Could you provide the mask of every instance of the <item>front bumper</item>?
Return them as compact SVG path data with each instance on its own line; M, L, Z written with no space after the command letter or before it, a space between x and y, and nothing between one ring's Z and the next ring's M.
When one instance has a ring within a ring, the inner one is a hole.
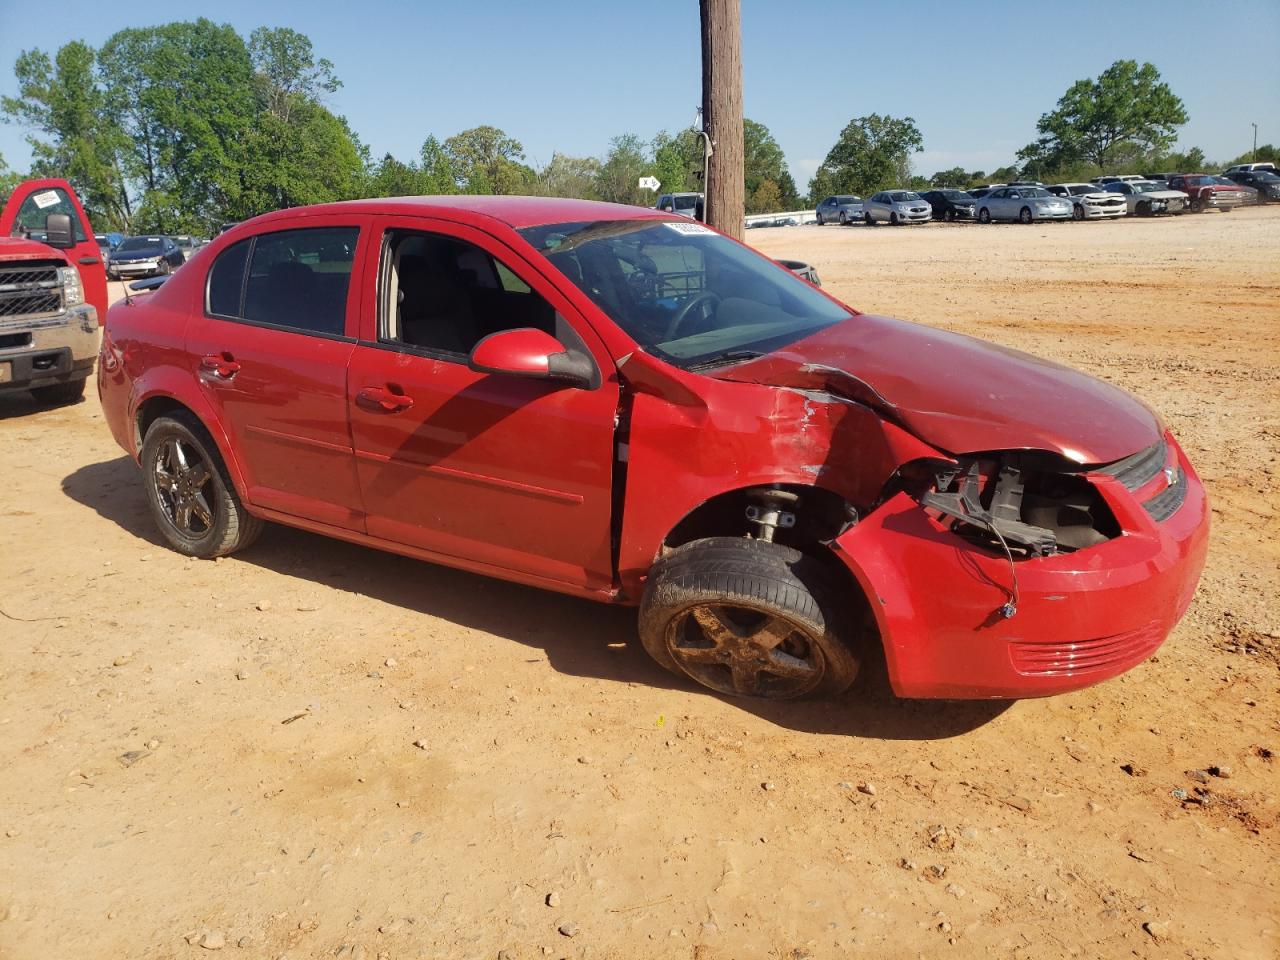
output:
M1206 199L1205 203L1207 207L1215 209L1230 209L1244 204L1244 195L1239 193L1232 193L1228 194L1215 194Z
M1079 552L1016 562L1020 600L1016 616L1006 620L998 610L1009 597L1009 562L956 536L906 494L898 494L834 541L838 552L870 598L883 643L891 683L898 696L918 698L1001 699L1046 696L1089 686L1135 667L1156 650L1182 616L1194 594L1205 559L1209 527L1207 496L1191 465L1170 436L1167 468L1182 471L1181 481L1165 490L1164 474L1133 493L1106 473L1089 475L1124 530L1119 537ZM1172 496L1181 496L1181 504L1161 521Z
M931 210L899 210L897 211L900 220L907 223L920 223L929 222L932 218Z
M160 272L159 264L151 261L145 261L133 263L119 263L112 261L107 266L107 274L114 279L118 279L126 277L132 278L152 276Z
M1032 209L1033 220L1064 220L1073 218L1073 207L1067 206L1066 208Z
M20 341L16 345L0 349L0 390L37 387L86 378L91 373L99 348L101 333L96 309L92 305L84 304L71 308L56 316L30 320L7 318L0 324L0 335Z
M1085 204L1081 204L1085 219L1119 218L1127 215L1128 211L1127 206L1123 202L1118 204L1105 206Z

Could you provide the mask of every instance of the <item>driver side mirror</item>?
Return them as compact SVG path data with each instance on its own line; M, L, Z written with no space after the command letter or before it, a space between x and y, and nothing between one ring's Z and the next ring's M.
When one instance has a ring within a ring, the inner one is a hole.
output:
M559 341L544 331L532 328L520 328L496 332L482 339L472 350L468 360L468 367L476 372L558 380L580 387L588 387L594 378L595 366L587 356L567 351Z
M45 229L46 237L45 243L49 246L58 249L67 249L75 246L75 242L70 214L54 213L46 217Z

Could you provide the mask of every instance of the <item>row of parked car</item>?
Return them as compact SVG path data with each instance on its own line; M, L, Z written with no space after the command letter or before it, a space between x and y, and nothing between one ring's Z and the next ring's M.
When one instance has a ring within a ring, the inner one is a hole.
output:
M1052 184L1030 181L988 185L970 190L940 189L919 193L903 189L884 190L867 199L854 195L834 195L826 198L815 207L817 225L886 222L895 225L928 222L932 220L966 220L982 222L1110 219L1130 215L1178 214L1218 209L1227 212L1241 205L1280 201L1280 177L1271 163L1257 163L1232 167L1222 175L1170 173L1134 174L1103 176L1094 181Z
M118 234L96 234L95 239L100 250L108 278L114 280L138 279L169 274L184 263L206 240L188 235L141 235L128 237Z

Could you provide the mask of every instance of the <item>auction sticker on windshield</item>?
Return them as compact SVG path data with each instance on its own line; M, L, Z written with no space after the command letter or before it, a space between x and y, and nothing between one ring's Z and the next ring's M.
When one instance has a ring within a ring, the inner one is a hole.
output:
M714 234L714 231L699 223L685 223L665 222L665 226L677 232L685 235Z
M32 198L38 208L43 209L56 205L60 202L60 198L57 192L53 190L49 190L34 194Z

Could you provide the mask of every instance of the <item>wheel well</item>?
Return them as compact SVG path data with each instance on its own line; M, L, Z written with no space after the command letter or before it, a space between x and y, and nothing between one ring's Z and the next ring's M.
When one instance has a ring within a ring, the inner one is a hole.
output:
M798 550L821 563L848 590L847 595L865 599L862 588L846 565L837 556L828 544L857 520L858 511L841 496L825 488L796 484L780 483L736 489L722 493L700 504L684 517L668 534L662 545L663 553L692 541L712 537L752 537L758 535L757 523L747 519L747 508L757 501L761 494L770 491L783 491L799 498L795 505L787 509L795 514L795 526L779 527L774 534L775 542Z
M184 412L199 420L191 409L174 398L166 396L156 396L145 401L139 409L136 418L135 448L140 451L143 441L150 426L157 418L178 412Z

